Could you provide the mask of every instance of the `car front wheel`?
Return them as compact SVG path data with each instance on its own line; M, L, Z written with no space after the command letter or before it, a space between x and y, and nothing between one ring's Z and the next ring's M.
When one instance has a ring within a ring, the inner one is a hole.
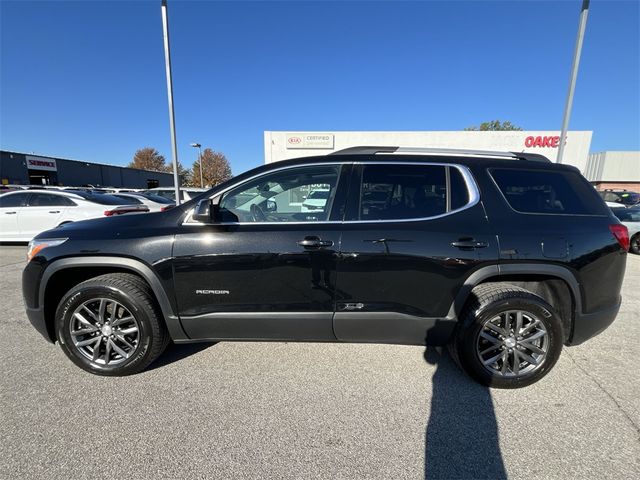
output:
M149 286L140 278L132 274L114 273L92 278L73 287L61 300L56 313L56 326L57 338L65 354L79 367L89 372L100 375L119 376L140 372L158 357L167 345L169 338Z

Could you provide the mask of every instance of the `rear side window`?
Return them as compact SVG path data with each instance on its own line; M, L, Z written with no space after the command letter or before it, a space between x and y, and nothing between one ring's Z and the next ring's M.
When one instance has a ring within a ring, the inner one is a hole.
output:
M75 206L76 204L71 200L66 197L59 195L44 193L33 193L29 199L29 206Z
M465 180L457 168L439 165L407 164L398 165L390 164L378 164L363 166L358 219L370 221L375 220L397 220L427 218L437 216L463 207L469 203L469 194Z
M547 214L602 215L606 214L603 203L593 188L576 173L563 171L549 171L510 169L492 169L490 172L500 190L511 207L518 212L527 213Z

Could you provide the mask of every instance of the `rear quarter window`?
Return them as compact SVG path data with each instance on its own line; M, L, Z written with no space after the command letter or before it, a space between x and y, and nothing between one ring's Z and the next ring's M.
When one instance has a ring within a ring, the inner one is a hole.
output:
M607 211L604 202L593 188L583 177L576 173L568 171L562 171L510 169L491 169L490 174L509 205L515 210L522 213L572 215L606 215Z

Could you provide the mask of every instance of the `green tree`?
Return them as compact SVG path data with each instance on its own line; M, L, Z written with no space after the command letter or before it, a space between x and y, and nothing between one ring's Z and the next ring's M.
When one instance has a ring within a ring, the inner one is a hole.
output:
M166 171L165 157L158 152L155 148L150 147L146 147L136 151L132 161L128 164L128 168L132 168L155 171Z
M214 151L210 148L206 148L202 153L202 158L193 163L191 174L191 183L195 186L200 186L200 170L202 162L202 170L204 186L213 187L233 177L230 165L226 157L223 153Z
M494 121L484 122L478 126L474 126L468 127L463 130L467 131L522 131L522 128L513 124L509 121L500 122L499 120L492 120Z

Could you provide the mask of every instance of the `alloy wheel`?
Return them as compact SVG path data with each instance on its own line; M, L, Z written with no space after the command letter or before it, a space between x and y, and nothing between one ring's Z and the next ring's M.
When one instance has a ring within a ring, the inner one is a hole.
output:
M92 362L104 366L114 366L126 361L136 350L140 342L140 327L137 320L125 306L111 298L96 298L83 302L74 312L69 327L71 338L74 345L81 354Z
M533 372L542 366L546 358L550 342L548 333L543 322L530 312L519 310L512 310L503 312L486 321L483 325L476 342L476 352L482 365L493 374L503 377L516 377Z

